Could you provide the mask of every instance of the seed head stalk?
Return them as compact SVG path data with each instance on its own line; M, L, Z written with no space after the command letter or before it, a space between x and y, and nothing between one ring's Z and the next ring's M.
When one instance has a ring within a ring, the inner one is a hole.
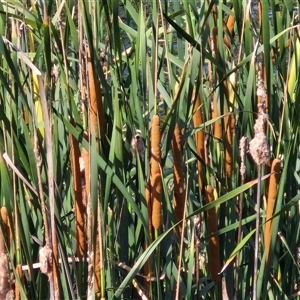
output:
M243 136L240 141L239 145L241 162L240 165L241 184L242 186L245 182L246 166L245 162L246 160L246 155L248 142L248 138L245 136ZM242 192L239 196L239 222L237 238L237 245L239 244L242 238L242 215L244 196ZM237 300L238 298L239 274L239 263L240 257L238 252L236 256L236 275L235 279L234 298L232 299Z
M258 268L258 259L259 239L259 235L260 217L260 213L261 195L260 197L261 186L262 170L261 165L257 165L258 176L257 193L257 197L256 216L256 223L255 240L254 259L254 265L253 284L253 295L252 299L255 300L257 299L257 288Z

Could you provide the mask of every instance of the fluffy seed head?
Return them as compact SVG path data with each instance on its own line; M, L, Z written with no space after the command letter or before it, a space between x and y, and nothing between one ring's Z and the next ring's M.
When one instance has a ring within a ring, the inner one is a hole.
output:
M52 276L52 251L49 246L45 245L47 246L42 247L39 252L39 260L41 265L40 266L40 271L50 277Z
M135 158L138 152L140 156L143 152L144 152L145 148L144 142L142 137L140 133L137 130L136 133L132 138L131 143L131 152Z
M263 81L259 80L257 91L258 101L259 99L258 108L258 117L255 122L254 129L254 134L255 132L254 138L250 141L249 145L249 149L250 153L254 160L257 165L261 165L267 162L270 156L270 152L265 133L265 123L268 116L265 112L265 100L267 96L266 90L263 84Z

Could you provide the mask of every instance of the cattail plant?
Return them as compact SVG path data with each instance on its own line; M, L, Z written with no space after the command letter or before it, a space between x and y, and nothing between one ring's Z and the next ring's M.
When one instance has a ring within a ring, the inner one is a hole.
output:
M211 236L209 239L209 248L208 246L209 254L209 267L211 275L212 280L218 283L219 283L221 278L220 277L219 273L221 269L220 264L220 257L219 240L217 236ZM207 222L207 227L208 235L212 235L214 233L218 230L218 215L214 206L213 208L209 209L206 214ZM209 184L206 188L205 192L206 198L207 203L211 203L215 200L214 195L214 189Z
M160 165L161 154L160 145L160 119L158 115L154 115L152 119L151 138L151 169L150 173L151 179L150 177L151 186L150 184L151 196L152 218L152 224L155 229L159 229L161 225L162 215L161 200L162 202L162 183Z
M86 226L87 251L86 255L89 257L88 270L88 276L87 280L88 286L88 292L86 293L92 297L93 293L94 269L93 264L94 266L93 259L93 249L92 244L93 246L92 231L92 219L91 212L90 193L91 186L90 175L90 154L88 150L82 147L81 155L84 167L83 172L84 170L84 180L85 184L82 187L83 198L85 196L86 208L86 219L87 217ZM87 140L89 140L87 134L85 134L84 137Z
M218 98L215 90L215 77L213 76L213 72L214 72L211 64L209 64L209 74L210 88L212 92L211 99L211 118L214 119L219 117L220 113L218 105ZM210 45L212 53L216 60L218 60L218 53L217 32L216 28L213 28L212 31L211 36L211 40ZM222 138L222 128L220 120L216 120L213 124L213 135L217 142L219 142Z
M268 191L267 194L266 215L266 221L264 235L264 239L265 255L266 263L268 263L270 247L272 235L272 220L270 220L273 215L274 210L276 202L277 194L277 188L279 183L280 175L281 163L280 159L277 158L273 160L271 167L271 175L269 179Z
M95 75L95 71L92 52L89 46L88 49L88 64L87 62L88 82L90 103L88 113L89 111L89 133L97 140L99 136L99 124L100 126L103 145L105 140L104 136L106 129L106 121L104 115L102 100L102 96L100 86L100 82ZM101 228L100 224L101 212L98 207L98 219L97 221L99 225L97 229L97 234L95 243L94 260L94 285L95 293L99 294L101 289L100 285L101 277L101 262L103 261L102 252L100 248L101 242ZM93 221L91 212L87 214L89 218L88 223ZM87 206L87 209L91 209L90 201ZM95 149L98 149L98 143ZM92 228L89 226L88 230ZM89 196L87 200L90 200Z
M231 46L231 42L234 31L235 17L235 16L230 14L228 17L226 24L226 28L227 26L228 33L225 32L224 41L225 44L230 50ZM234 8L232 8L231 11L232 14L234 14Z
M260 83L257 90L257 94L261 100L258 104L258 117L256 120L254 127L254 131L255 135L253 139L249 142L249 150L251 155L257 166L261 166L269 160L269 148L267 142L267 138L265 134L265 127L264 127L267 116L265 113L265 109L264 96L266 92L264 88L263 83Z
M250 141L249 146L249 150L251 155L257 166L261 166L269 160L269 148L267 142L267 138L265 134L265 124L267 117L265 110L265 104L264 100L267 95L266 90L264 86L264 83L259 76L259 81L257 89L258 105L258 117L255 122L254 129L254 138Z
M230 179L228 181L229 183L232 175L234 162L233 159L233 153L232 149L233 143L233 139L235 127L235 122L236 122L234 114L230 114L224 118L224 123L226 139L225 144L225 174L228 179Z
M260 213L261 194L261 189L262 165L266 163L269 159L269 147L267 142L267 138L265 132L265 123L266 119L265 108L265 99L267 95L263 80L259 75L258 82L257 90L258 104L258 117L255 122L254 129L254 138L250 141L249 146L249 150L251 155L257 166L258 178L256 206L256 227L255 238L254 261L253 288L253 299L256 299L257 291L258 261L259 239Z
M197 94L195 98L194 106L193 111L193 124L195 128L200 126L203 122L203 118L202 111L200 96ZM197 153L204 163L205 161L205 134L204 130L200 130L195 133L195 141L197 149ZM204 170L203 165L201 161L197 161L198 172L199 184L200 190L203 190L204 186Z
M94 135L97 140L98 136L98 102L102 100L97 97L101 96L96 94L101 90L96 87L97 86L97 82L95 78L95 73L93 63L93 57L91 53L90 47L88 47L88 62L87 66L88 74L88 78L89 96L90 100L89 111L89 115L90 133Z
M183 173L182 158L181 135L180 129L178 123L176 123L173 137L172 142L172 148L174 165L173 167L174 189L174 208L177 221L182 220L184 215L185 201L184 177ZM179 228L179 232L182 233L183 223L180 223Z
M161 225L162 215L161 200L162 202L162 186L160 166L161 153L160 146L160 119L158 115L154 115L152 119L151 138L151 156L150 177L149 181L146 186L145 193L148 215L148 229L151 241L152 239L152 229L159 229ZM153 260L151 255L150 257L144 266L144 274L146 275L145 282L145 287L149 292L150 284L149 279L152 275L152 264ZM140 140L134 138L132 142L133 152L133 156L140 152L140 150L144 150L144 146L141 149ZM146 250L149 246L146 240L144 243L144 249Z
M79 259L84 258L85 252L86 254L85 248L86 250L85 243L85 205L83 202L81 170L80 169L80 154L79 150L78 141L74 137L74 136L70 134L70 152L71 162L73 177L74 199L75 205L76 230L76 234L77 248L76 255Z

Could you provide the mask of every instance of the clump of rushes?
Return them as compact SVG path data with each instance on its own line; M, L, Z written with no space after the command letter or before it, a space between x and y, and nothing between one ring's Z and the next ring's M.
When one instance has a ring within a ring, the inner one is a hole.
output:
M152 119L151 138L151 169L150 174L151 172L150 185L151 196L152 218L152 224L155 229L159 229L161 225L161 218L162 220L161 212L162 190L162 183L160 167L161 154L160 143L161 136L160 133L160 119L158 115L154 115Z
M265 253L266 263L268 263L269 253L271 241L272 233L272 220L268 221L273 215L277 194L277 189L280 177L281 161L277 158L273 160L271 167L271 175L269 179L269 182L267 198L266 217L266 221L267 221L265 225L264 237Z
M265 123L267 116L265 113L265 102L267 95L263 80L259 75L258 82L257 90L258 104L258 117L255 122L254 129L254 138L250 141L249 146L249 151L257 166L258 178L257 192L256 221L255 243L254 256L254 261L253 288L253 292L252 299L256 299L257 297L258 256L259 240L260 213L260 209L261 197L260 193L261 187L261 176L262 178L261 169L262 165L269 160L269 147L267 143L267 138L265 134Z
M219 273L221 269L220 265L219 244L219 240L217 236L211 236L209 239L209 263L211 275L212 280L218 283L220 282L220 277ZM206 211L207 223L207 227L208 235L210 235L214 233L218 230L218 215L217 215L215 207L210 209ZM210 203L214 201L214 191L212 187L213 186L208 185L205 190L206 194L206 199L207 203Z
M200 130L195 133L195 140L197 151L197 153L202 160L205 161L205 134L204 130ZM203 119L201 107L201 103L200 96L196 95L193 112L193 123L195 128L199 127L203 123ZM201 191L203 190L204 186L204 177L203 166L201 161L198 161L197 164L198 170L199 186Z
M181 134L180 129L178 123L176 123L173 137L172 142L172 147L174 166L173 164L174 196L174 208L177 221L182 220L184 215L185 201L184 178L182 167L182 155L181 138ZM182 231L183 223L180 223L179 229L180 235Z

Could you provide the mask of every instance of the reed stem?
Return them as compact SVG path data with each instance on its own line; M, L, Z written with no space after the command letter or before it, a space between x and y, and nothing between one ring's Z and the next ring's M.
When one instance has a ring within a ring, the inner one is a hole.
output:
M258 177L257 192L256 219L256 224L255 239L254 258L253 279L253 292L252 299L255 300L257 299L257 288L258 268L258 262L259 242L259 236L260 216L261 195L261 176L262 178L261 171L261 165L257 165L258 171Z

